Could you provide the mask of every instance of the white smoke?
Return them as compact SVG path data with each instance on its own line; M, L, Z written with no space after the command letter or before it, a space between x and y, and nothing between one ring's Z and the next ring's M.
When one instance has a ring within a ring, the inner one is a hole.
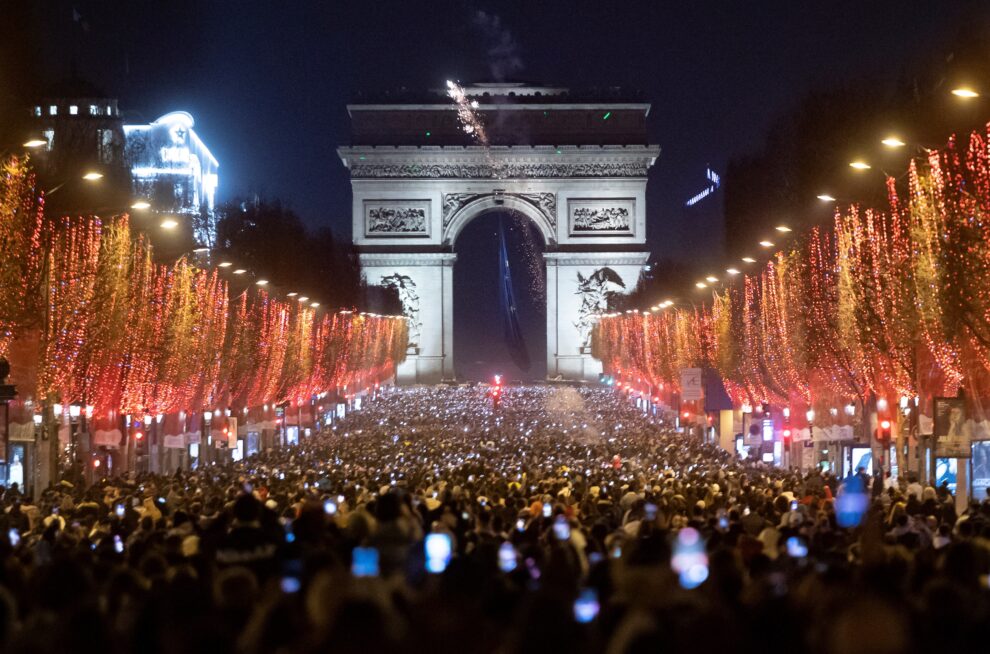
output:
M475 14L473 22L488 42L487 52L491 73L494 81L503 81L508 77L522 70L524 66L519 46L509 29L504 27L499 16L478 9Z

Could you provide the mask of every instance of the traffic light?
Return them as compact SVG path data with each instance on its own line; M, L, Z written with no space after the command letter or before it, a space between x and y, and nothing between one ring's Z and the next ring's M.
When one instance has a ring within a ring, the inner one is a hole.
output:
M139 429L134 432L134 439L135 453L138 455L144 455L147 451L145 433Z
M885 445L889 445L892 439L891 425L891 421L887 419L884 419L880 421L878 432L878 440Z

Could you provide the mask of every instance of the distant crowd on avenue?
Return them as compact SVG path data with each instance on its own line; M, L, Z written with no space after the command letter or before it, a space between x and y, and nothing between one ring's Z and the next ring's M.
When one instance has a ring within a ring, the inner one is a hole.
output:
M918 480L782 470L746 461L674 428L666 416L648 416L608 388L506 387L496 410L484 387L393 388L297 446L266 451L243 461L164 475L136 474L103 480L87 488L62 481L33 501L14 486L0 490L0 652L29 653L267 654L271 652L578 653L731 652L847 654L982 651L990 622L990 501L980 497L960 516L950 491Z

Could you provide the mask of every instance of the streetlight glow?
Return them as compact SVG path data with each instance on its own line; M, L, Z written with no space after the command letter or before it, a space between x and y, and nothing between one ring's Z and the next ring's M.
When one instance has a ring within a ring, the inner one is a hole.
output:
M763 240L759 242L760 247L761 246L767 248L773 247L774 243L770 241L766 240Z
M857 160L850 163L849 164L850 167L857 170L867 170L873 168L869 164L861 160Z
M726 272L731 275L737 275L741 272L737 269L732 267L726 269Z
M264 279L259 279L254 283L259 286L264 286L268 284L268 280Z
M318 302L314 302L309 305L313 308L318 308L320 305L320 303Z
M779 225L774 228L779 232L783 233L787 233L792 231L792 229L785 225Z
M166 219L161 222L160 226L164 229L168 230L172 230L178 226L178 222L173 219Z
M743 257L741 260L746 263L751 264L756 262L755 258L750 257L746 256L748 257Z
M714 283L718 282L718 278L714 276L706 276L706 281L710 283Z
M142 200L134 202L131 206L131 208L137 210L145 210L151 207L149 202Z
M824 202L835 202L836 198L828 194L820 194L815 197L820 200Z
M101 172L91 171L84 174L81 178L87 181L96 181L100 179L104 176Z
M47 140L34 138L27 141L23 143L23 147L30 148L35 148L43 146L47 144Z
M968 99L976 98L980 96L980 94L974 90L970 88L966 87L961 87L952 90L951 93L956 96L961 98Z
M233 271L233 274L237 275L241 275L247 273L246 269L240 268Z
M295 297L299 294L296 292L291 292L287 294L287 297Z
M300 296L298 299L299 302L305 302L309 300L310 299L306 296Z
M881 141L883 145L889 148L898 148L906 146L906 143L898 138L893 136L889 136Z
M233 266L232 262L225 261L223 262L218 263L218 267L225 268Z
M696 283L696 287L700 289L703 289L707 287L707 284L704 282L700 281Z

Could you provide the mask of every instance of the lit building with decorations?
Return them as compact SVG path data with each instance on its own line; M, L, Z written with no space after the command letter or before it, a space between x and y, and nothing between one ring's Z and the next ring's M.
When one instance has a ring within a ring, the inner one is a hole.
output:
M202 245L212 245L212 228L218 177L219 163L194 129L195 121L188 112L176 111L164 115L149 124L127 124L123 126L125 141L124 155L130 169L135 196L147 201L155 212L178 214L187 217L194 227L196 242Z
M154 217L139 227L172 225L177 237L164 246L177 251L194 244L212 247L219 163L196 131L194 117L185 111L170 112L149 123L127 120L116 99L83 81L74 80L56 85L31 107L32 136L47 142L33 156L41 185L46 192L46 207L52 213L109 213L127 210L137 201L147 202ZM97 184L86 183L81 176L84 172L96 172L102 176Z

